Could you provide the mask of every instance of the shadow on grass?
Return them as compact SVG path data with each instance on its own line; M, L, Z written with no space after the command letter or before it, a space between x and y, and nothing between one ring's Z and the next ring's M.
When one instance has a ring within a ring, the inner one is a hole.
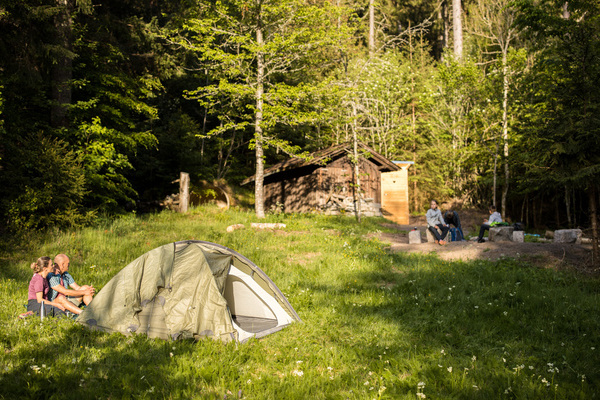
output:
M397 254L384 259L368 272L350 272L346 276L342 287L324 283L306 282L302 284L335 306L340 333L354 337L344 345L353 346L359 359L374 368L387 358L396 369L396 374L418 375L418 379L435 383L433 396L464 398L491 398L505 392L518 398L543 398L556 393L559 398L587 397L593 395L600 382L600 348L595 351L597 333L600 328L600 289L595 281L583 280L573 275L549 270L539 270L509 259L497 261L445 262L433 255L409 255ZM414 389L414 383L400 379L389 393L404 394ZM552 388L546 382L553 382Z
M235 364L228 359L232 353L230 346L236 345L204 339L200 344L190 341L170 342L158 339L152 340L140 335L127 337L120 334L109 334L89 330L75 323L66 329L61 324L70 322L49 319L38 329L48 334L49 341L41 337L33 338L38 344L14 350L13 358L22 362L8 371L8 366L0 374L1 389L0 398L68 399L79 398L154 398L158 397L185 398L223 398L224 393L216 391L231 374L226 370ZM211 353L212 357L195 357L191 354L198 350L196 346L204 346L203 352ZM55 336L47 332L56 331Z

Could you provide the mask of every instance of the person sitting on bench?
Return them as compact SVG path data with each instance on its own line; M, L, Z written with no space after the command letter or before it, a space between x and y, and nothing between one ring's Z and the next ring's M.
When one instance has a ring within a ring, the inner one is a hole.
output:
M490 205L489 208L490 217L489 220L484 218L484 222L481 227L479 233L478 239L478 243L484 243L485 241L483 238L485 231L490 229L491 226L498 223L502 223L502 218L500 213L496 211L496 207L494 205Z
M426 216L429 231L433 234L435 238L435 242L440 245L445 245L446 243L444 240L449 230L448 226L443 219L442 214L439 208L436 200L432 200L430 206L431 208L427 211ZM441 235L438 231L438 227L441 231Z

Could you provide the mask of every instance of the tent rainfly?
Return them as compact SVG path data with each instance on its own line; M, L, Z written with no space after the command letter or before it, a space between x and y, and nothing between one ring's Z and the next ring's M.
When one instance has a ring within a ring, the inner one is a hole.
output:
M77 321L91 328L111 332L145 334L151 338L176 339L211 337L227 341L233 340L243 342L253 337L259 338L280 330L300 318L283 294L265 273L249 259L226 247L209 242L190 240L164 245L148 252L126 266L106 284L78 317Z

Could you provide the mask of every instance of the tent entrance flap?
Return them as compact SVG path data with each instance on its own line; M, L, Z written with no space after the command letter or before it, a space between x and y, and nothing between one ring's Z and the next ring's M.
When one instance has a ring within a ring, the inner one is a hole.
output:
M232 316L236 325L243 330L250 333L257 333L274 328L278 326L285 326L292 322L291 318L275 299L272 295L270 295L247 274L232 265L229 272L225 286L224 296L226 300Z
M252 333L256 333L264 331L275 327L278 325L278 321L275 319L271 319L251 317L232 315L232 318L236 325L245 331Z

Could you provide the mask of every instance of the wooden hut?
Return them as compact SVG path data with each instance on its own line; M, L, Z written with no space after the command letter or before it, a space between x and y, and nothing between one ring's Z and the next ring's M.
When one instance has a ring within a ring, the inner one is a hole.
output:
M323 212L329 214L349 213L354 214L356 207L354 203L354 167L351 161L352 143L345 143L311 153L307 159L292 158L265 169L264 174L264 194L266 210L278 208L285 212ZM408 224L408 174L407 170L411 163L406 162L394 163L361 142L358 147L359 155L359 172L361 191L360 199L361 214L365 216L383 216L401 224ZM245 180L243 184L254 181L254 176Z

